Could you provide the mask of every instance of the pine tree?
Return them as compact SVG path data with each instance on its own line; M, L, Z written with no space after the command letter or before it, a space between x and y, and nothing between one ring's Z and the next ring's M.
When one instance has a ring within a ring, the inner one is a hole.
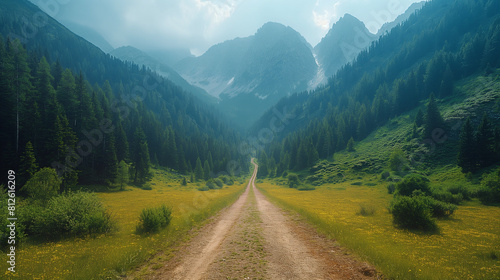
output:
M477 158L479 167L486 167L493 163L495 154L494 132L490 124L488 117L487 117L486 112L483 116L482 120L477 132L476 136Z
M20 119L21 105L25 98L25 95L32 90L30 71L27 61L27 55L26 51L18 40L17 40L12 43L14 52L13 59L13 73L12 88L15 95L16 101L15 107L16 113L16 153L19 149L19 141L20 123Z
M417 127L419 127L423 125L424 123L424 115L421 109L419 107L419 109L416 115L415 119L415 123Z
M137 184L142 184L146 182L150 175L150 162L148 146L147 142L146 137L143 131L139 126L136 130L134 134L134 145L132 158L132 162L134 170L134 182L139 183Z
M69 122L71 126L75 126L77 118L77 111L79 106L77 97L75 91L75 80L73 75L69 69L66 69L62 74L59 84L57 88L57 98L60 103L63 107Z
M205 160L203 167L204 180L208 181L210 179L212 171L210 167L210 163L209 165L208 160Z
M454 86L454 78L449 64L448 64L445 71L443 75L443 79L440 86L440 96L443 97L451 96L453 94Z
M204 172L200 158L198 157L196 161L195 169L194 172L195 178L198 182L198 180L203 180L204 178Z
M260 178L265 178L269 175L268 172L268 157L265 151L262 151L258 159L259 167L257 176Z
M20 170L18 178L18 182L19 186L23 186L26 182L32 178L34 174L38 171L38 164L37 164L32 143L31 142L27 142L25 149L20 159Z
M115 140L116 142L115 146L116 150L117 161L128 161L129 159L129 145L126 134L121 123L121 121L117 120L116 136Z
M128 164L124 161L123 160L119 162L117 172L115 183L119 185L121 190L123 190L125 186L129 181L129 168Z
M355 151L354 145L354 141L353 137L351 137L348 142L347 145L347 151L351 152Z
M432 134L434 130L438 128L442 129L446 129L445 124L440 112L437 106L434 96L434 94L431 94L429 100L426 113L424 127L424 137L427 138L432 138Z
M473 129L471 123L470 118L468 118L463 126L461 131L459 143L458 162L457 164L462 168L462 173L467 173L472 172L476 170L477 161L476 154L477 156L476 145L474 138Z

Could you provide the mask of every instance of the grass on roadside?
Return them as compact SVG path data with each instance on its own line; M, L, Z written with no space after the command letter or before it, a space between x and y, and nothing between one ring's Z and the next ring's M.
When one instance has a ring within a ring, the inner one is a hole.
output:
M373 187L351 185L347 182L342 184L327 184L318 188L312 192L302 192L282 186L275 185L266 180L258 185L265 195L283 207L296 211L322 231L379 268L386 276L396 279L500 279L500 262L497 257L500 253L500 208L482 205L476 200L463 204L450 218L437 221L441 230L439 234L424 234L395 228L392 222L392 218L387 209L392 196L387 193L386 183ZM372 215L360 215L360 205L369 205L375 210Z
M168 249L181 240L192 227L199 225L205 220L226 206L235 201L242 192L246 183L243 179L231 186L225 186L221 189L204 192L198 191L196 184L181 185L177 176L162 170L154 170L154 177L151 182L152 190L144 190L133 187L127 187L125 191L100 193L98 195L117 223L119 229L115 233L107 235L101 235L96 238L71 238L56 242L41 243L31 242L19 245L16 254L16 264L17 272L12 279L111 279L125 275L127 271L145 261L159 251ZM166 205L172 208L172 219L169 225L156 234L142 235L136 233L136 227L139 221L139 215L144 208L161 206ZM0 268L7 271L7 263L1 263Z

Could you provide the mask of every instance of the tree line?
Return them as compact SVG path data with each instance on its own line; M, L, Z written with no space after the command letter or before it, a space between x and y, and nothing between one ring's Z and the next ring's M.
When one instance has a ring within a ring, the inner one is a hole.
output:
M18 169L20 187L29 180L39 168L54 167L62 177L61 191L77 184L109 184L115 181L120 174L120 161L131 166L131 179L138 184L144 183L150 176L149 168L152 164L167 167L185 174L194 172L197 160L206 163L205 173L210 174L227 171L228 162L242 159L236 148L237 134L219 121L216 114L207 114L196 100L167 82L151 90L145 91L140 100L133 95L134 87L128 84L118 83L113 86L108 81L91 85L82 72L76 73L69 69L64 69L58 61L51 61L35 51L27 51L18 40L0 39L0 143L2 150L1 170ZM132 100L123 100L128 96L132 96Z

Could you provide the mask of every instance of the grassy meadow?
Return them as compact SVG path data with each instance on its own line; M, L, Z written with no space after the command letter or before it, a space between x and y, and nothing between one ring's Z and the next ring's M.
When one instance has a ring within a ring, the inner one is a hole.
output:
M348 182L337 184L325 184L312 191L301 191L278 185L266 180L257 185L271 199L284 207L298 212L315 225L323 232L375 265L389 278L402 279L500 279L500 207L485 206L474 200L461 205L451 218L437 221L441 231L437 234L429 235L397 229L392 225L392 217L387 208L392 197L388 194L384 183L375 186L353 185ZM361 215L361 206L373 210L374 214Z
M102 192L98 194L116 222L118 230L112 233L95 237L66 239L55 242L42 242L28 241L17 248L16 275L13 279L116 279L154 255L157 251L169 251L173 245L182 240L190 229L198 225L224 207L234 202L244 189L246 182L243 178L231 186L224 186L221 190L197 191L197 184L181 185L182 177L162 170L153 170L154 177L150 183L153 190L145 190L133 187L126 187L126 191L114 192ZM162 205L172 206L172 219L171 224L157 234L143 235L136 234L136 226L139 220L139 215L142 209ZM7 263L1 263L2 270L7 271Z

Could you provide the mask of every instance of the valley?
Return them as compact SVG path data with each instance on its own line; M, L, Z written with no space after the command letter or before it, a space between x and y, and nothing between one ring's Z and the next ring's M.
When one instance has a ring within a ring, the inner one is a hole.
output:
M256 1L201 1L177 0L170 2L103 1L95 6L83 1L3 0L0 10L0 171L0 230L0 250L4 256L2 279L471 279L500 279L500 12L500 0L450 0L410 1L396 8L373 1L360 6L352 1L336 1L335 5L295 3L284 9L275 2L266 3L267 10Z

